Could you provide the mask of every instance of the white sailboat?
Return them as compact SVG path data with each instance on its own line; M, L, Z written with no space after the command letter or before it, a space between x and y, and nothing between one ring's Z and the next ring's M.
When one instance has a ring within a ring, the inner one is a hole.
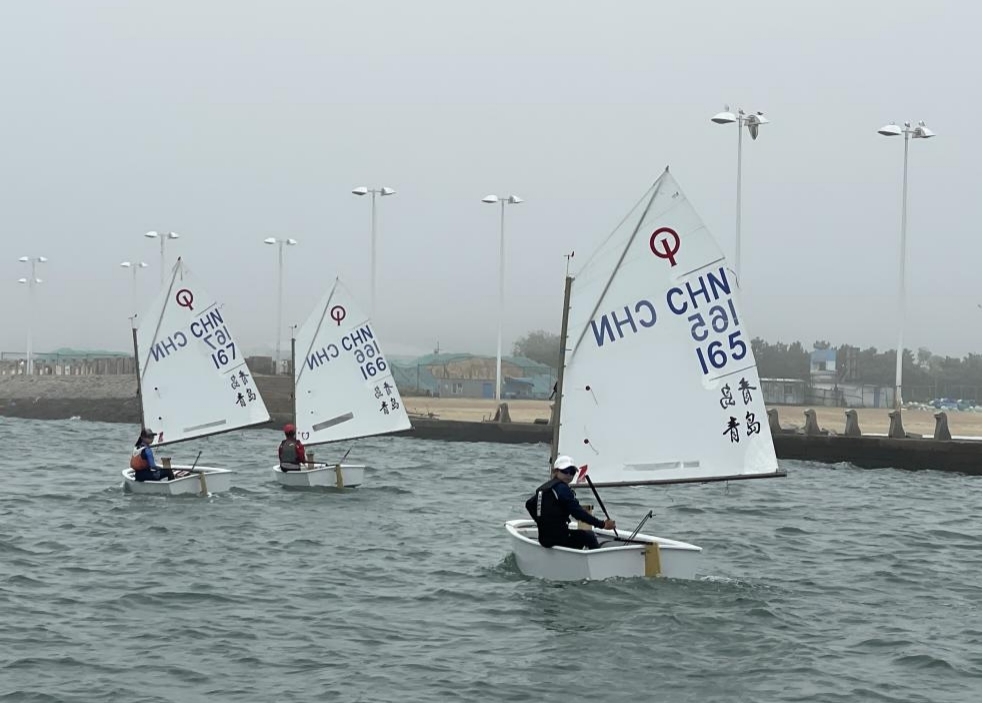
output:
M635 486L734 480L783 476L775 455L749 332L739 308L737 282L716 242L667 169L574 278L567 276L561 334L561 355L551 456L571 455L580 468L570 488L586 487L588 476L595 487ZM555 580L601 579L610 577L652 576L691 579L698 573L701 547L652 535L636 534L629 544L622 533L596 529L600 550L576 550L563 547L543 548L538 542L535 522L526 518L505 523L518 568L525 574Z
M270 416L241 351L232 334L221 304L202 287L179 257L168 281L133 332L142 425L157 432L152 449L174 443L222 433L267 422ZM170 465L177 475L187 474L173 480L138 482L131 468L122 470L125 489L135 493L172 495L187 494L206 494L227 491L231 488L233 470L193 465ZM170 463L158 456L158 463Z
M292 345L294 384L294 411L297 437L307 448L322 444L396 432L409 429L411 425L377 335L367 315L360 310L348 290L337 279L298 331ZM364 465L337 463L316 463L312 461L298 470L283 471L278 464L272 469L276 480L286 486L305 487L322 486L339 488L354 487L364 482Z

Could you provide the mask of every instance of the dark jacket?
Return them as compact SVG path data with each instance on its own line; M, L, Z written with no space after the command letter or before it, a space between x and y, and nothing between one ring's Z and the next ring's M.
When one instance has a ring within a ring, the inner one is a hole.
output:
M540 486L532 497L526 501L526 509L537 524L539 543L546 547L550 547L562 542L569 529L568 523L571 517L596 527L603 527L604 522L588 513L579 503L572 489L560 479L555 478Z

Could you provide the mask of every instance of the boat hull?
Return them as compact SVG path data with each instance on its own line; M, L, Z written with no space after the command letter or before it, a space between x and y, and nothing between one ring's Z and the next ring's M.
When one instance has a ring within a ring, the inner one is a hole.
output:
M680 579L696 579L703 549L691 544L644 534L637 534L632 543L621 546L604 546L616 543L613 531L594 529L603 548L595 550L579 550L562 547L545 548L537 542L537 528L534 521L526 519L509 521L505 525L518 568L524 575L556 581L600 580L610 578L657 577Z
M279 466L274 466L272 470L275 478L279 484L290 487L305 488L317 487L336 488L352 488L361 485L364 481L365 465L316 465L311 469L303 469L295 471L282 471Z
M135 480L133 469L126 468L122 471L124 490L135 494L176 496L181 495L200 495L231 491L233 471L215 467L195 466L192 474L169 481L146 481L140 482ZM180 465L172 464L171 469L176 471L193 469L191 465Z

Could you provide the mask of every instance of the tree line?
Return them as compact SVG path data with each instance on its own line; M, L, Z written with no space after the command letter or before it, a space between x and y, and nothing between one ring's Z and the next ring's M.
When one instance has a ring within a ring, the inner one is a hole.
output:
M808 350L801 342L786 343L782 342L770 343L760 338L754 338L751 343L761 378L776 378L810 380L811 352L815 349L836 349L835 379L840 382L893 387L895 382L896 353L893 349L878 351L874 346L865 349L845 344L834 348L827 340L816 340ZM945 397L979 402L983 383L983 356L970 353L961 358L934 354L923 346L915 352L905 348L902 360L903 396L905 400L924 401ZM559 335L536 329L514 342L513 354L527 357L556 369L559 361Z

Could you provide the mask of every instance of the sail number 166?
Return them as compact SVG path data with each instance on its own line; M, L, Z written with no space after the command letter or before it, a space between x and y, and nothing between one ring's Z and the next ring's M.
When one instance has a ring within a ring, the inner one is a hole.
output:
M371 342L359 349L354 349L354 355L364 379L367 380L387 370L387 364L376 342Z

